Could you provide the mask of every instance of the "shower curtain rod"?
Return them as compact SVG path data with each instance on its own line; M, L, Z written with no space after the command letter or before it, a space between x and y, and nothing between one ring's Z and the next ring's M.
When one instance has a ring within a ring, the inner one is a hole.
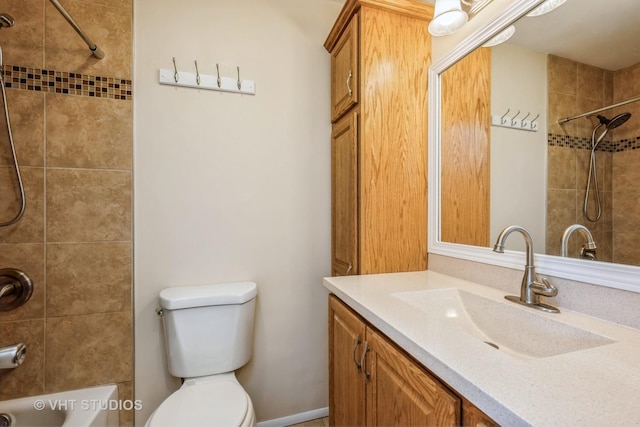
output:
M578 115L570 117L565 118L558 120L558 124L562 124L575 119L583 117L592 115L599 112L627 104L640 101L640 96L639 96L605 107L601 108L591 111Z
M94 57L101 59L105 57L105 53L94 43L89 38L69 14L64 7L60 4L58 0L50 0L50 1L67 21L86 43L91 51Z

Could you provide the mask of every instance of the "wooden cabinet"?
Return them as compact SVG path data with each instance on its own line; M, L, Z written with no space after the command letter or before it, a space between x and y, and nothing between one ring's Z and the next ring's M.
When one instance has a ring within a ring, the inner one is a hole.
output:
M331 90L332 148L332 275L340 275L425 270L427 265L427 76L430 63L430 37L426 28L434 10L432 6L417 0L347 0L325 43L325 47L331 54L332 86Z
M330 333L330 378L329 423L333 426L416 426L434 425L441 426L455 426L460 425L461 400L456 396L391 342L369 326L359 317L332 295L329 305Z
M329 303L329 425L334 426L461 426L493 426L498 425L468 402L458 396L391 341L373 328L337 298L331 294Z
M331 52L331 94L332 110L331 114L332 122L336 120L345 112L358 102L359 85L358 72L358 20L356 16L350 20L344 31Z

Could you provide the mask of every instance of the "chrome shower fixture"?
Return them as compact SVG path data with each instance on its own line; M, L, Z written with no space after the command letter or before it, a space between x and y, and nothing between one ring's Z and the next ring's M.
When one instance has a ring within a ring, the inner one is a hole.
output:
M10 15L6 13L0 13L0 29L4 27L11 27L16 24L15 23L15 19Z

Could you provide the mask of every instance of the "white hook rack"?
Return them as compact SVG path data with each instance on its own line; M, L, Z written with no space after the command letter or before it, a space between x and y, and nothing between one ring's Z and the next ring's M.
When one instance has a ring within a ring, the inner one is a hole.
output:
M503 115L498 115L492 114L491 118L492 126L503 127L513 129L533 132L537 132L539 128L538 120L540 116L539 114L530 120L526 120L532 113L527 113L522 119L518 118L521 112L519 109L516 114L509 116L510 110L509 108Z
M226 77L218 75L199 74L197 61L194 61L196 73L186 72L177 70L175 58L173 58L174 70L162 69L159 70L159 83L166 85L227 92L244 94L255 95L255 82L251 80L240 80L240 68L236 66L237 72L237 78ZM216 69L219 70L219 67L216 63Z

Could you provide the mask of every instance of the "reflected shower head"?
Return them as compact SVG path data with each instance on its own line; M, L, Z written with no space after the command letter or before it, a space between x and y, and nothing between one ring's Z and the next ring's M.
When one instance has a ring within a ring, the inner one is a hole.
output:
M607 119L605 116L597 115L601 125L605 125L607 130L610 130L618 127L625 123L631 116L630 112L626 112L616 116L611 119Z
M0 13L0 29L3 27L10 27L14 25L15 23L15 19L10 15L6 13Z

